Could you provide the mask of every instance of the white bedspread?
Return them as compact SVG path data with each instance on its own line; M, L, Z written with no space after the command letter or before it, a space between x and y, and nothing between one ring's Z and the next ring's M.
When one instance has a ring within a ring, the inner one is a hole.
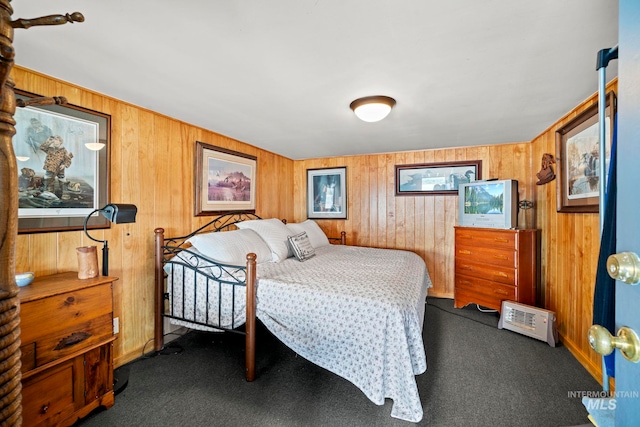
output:
M426 358L422 337L422 328L427 290L431 283L424 261L415 253L406 251L335 245L316 248L316 256L301 262L292 257L280 263L262 263L257 266L257 316L269 330L285 344L304 358L352 382L375 404L382 405L386 397L393 400L391 416L416 423L424 416L414 376L426 371ZM244 324L244 287L237 287L232 296L229 285L222 286L222 304L219 305L217 286L212 286L208 296L204 292L206 281L201 277L195 280L193 272L186 270L185 281L191 288L186 293L183 303L181 288L167 289L172 295L172 303L177 315L184 315L188 319L207 323L208 319L221 319L221 326L230 327L232 320L235 327ZM174 265L169 269L169 284L182 276L182 268ZM209 328L172 319L173 323L200 329ZM229 308L231 300L235 300L235 317ZM192 290L195 281L197 290Z
M334 245L316 248L317 256L303 262L290 258L280 263L267 263L258 265L257 316L274 335L304 358L352 382L375 404L382 405L386 397L394 400L391 416L416 423L422 419L423 413L415 378L426 370L426 359L422 336L425 298L431 283L424 262L417 254L405 251Z

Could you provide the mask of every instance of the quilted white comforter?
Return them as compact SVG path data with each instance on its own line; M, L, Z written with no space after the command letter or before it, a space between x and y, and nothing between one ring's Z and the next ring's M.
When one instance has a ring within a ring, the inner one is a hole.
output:
M382 405L386 397L393 400L391 416L416 423L422 419L423 413L415 377L426 371L426 358L422 337L425 298L431 283L424 261L414 253L406 251L334 245L316 248L316 256L302 263L292 257L280 263L263 263L258 265L257 316L269 330L285 344L304 358L352 382L375 404ZM236 308L244 307L244 292L235 294ZM214 295L209 315L218 318L217 301ZM204 306L197 310L201 318L205 313ZM236 326L243 323L244 319L234 319Z
M387 397L394 401L391 416L416 423L422 419L423 413L415 378L426 370L426 359L422 336L426 293L431 283L423 260L413 252L332 245L316 249L316 256L304 262L291 258L279 263L260 264L258 268L257 316L274 335L304 358L345 378L361 389L370 400L381 406Z

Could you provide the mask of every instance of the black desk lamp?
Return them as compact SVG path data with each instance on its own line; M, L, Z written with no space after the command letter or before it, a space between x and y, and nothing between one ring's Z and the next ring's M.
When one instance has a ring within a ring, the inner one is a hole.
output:
M84 224L84 232L92 241L103 243L102 254L103 261L102 270L103 276L108 276L108 244L107 240L99 240L90 236L87 229L87 224L90 218L94 213L99 212L112 223L134 223L137 211L137 206L130 204L109 204L101 209L96 209L89 214L85 219Z

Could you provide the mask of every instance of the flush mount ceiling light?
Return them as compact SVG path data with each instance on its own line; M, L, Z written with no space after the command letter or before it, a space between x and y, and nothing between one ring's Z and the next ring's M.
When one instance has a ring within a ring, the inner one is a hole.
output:
M94 151L98 151L105 147L106 144L99 142L94 142L92 143L85 143L85 146L90 150Z
M396 102L393 98L385 96L371 96L367 97L361 98L355 100L350 104L350 108L353 110L357 117L366 122L376 122L385 118L389 113Z

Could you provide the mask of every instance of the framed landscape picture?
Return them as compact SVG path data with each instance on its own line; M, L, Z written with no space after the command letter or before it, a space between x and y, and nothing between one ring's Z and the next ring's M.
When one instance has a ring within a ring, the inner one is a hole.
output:
M196 142L195 177L195 216L216 215L224 212L241 211L255 212L256 200L256 157L224 148L211 145L201 142Z
M557 192L557 211L562 213L599 212L599 192L600 180L603 175L600 169L600 145L598 107L597 102L581 113L556 132L556 146L557 178L556 182ZM605 122L605 177L608 170L611 143L613 134L613 119L615 115L615 95L612 91L606 95Z

